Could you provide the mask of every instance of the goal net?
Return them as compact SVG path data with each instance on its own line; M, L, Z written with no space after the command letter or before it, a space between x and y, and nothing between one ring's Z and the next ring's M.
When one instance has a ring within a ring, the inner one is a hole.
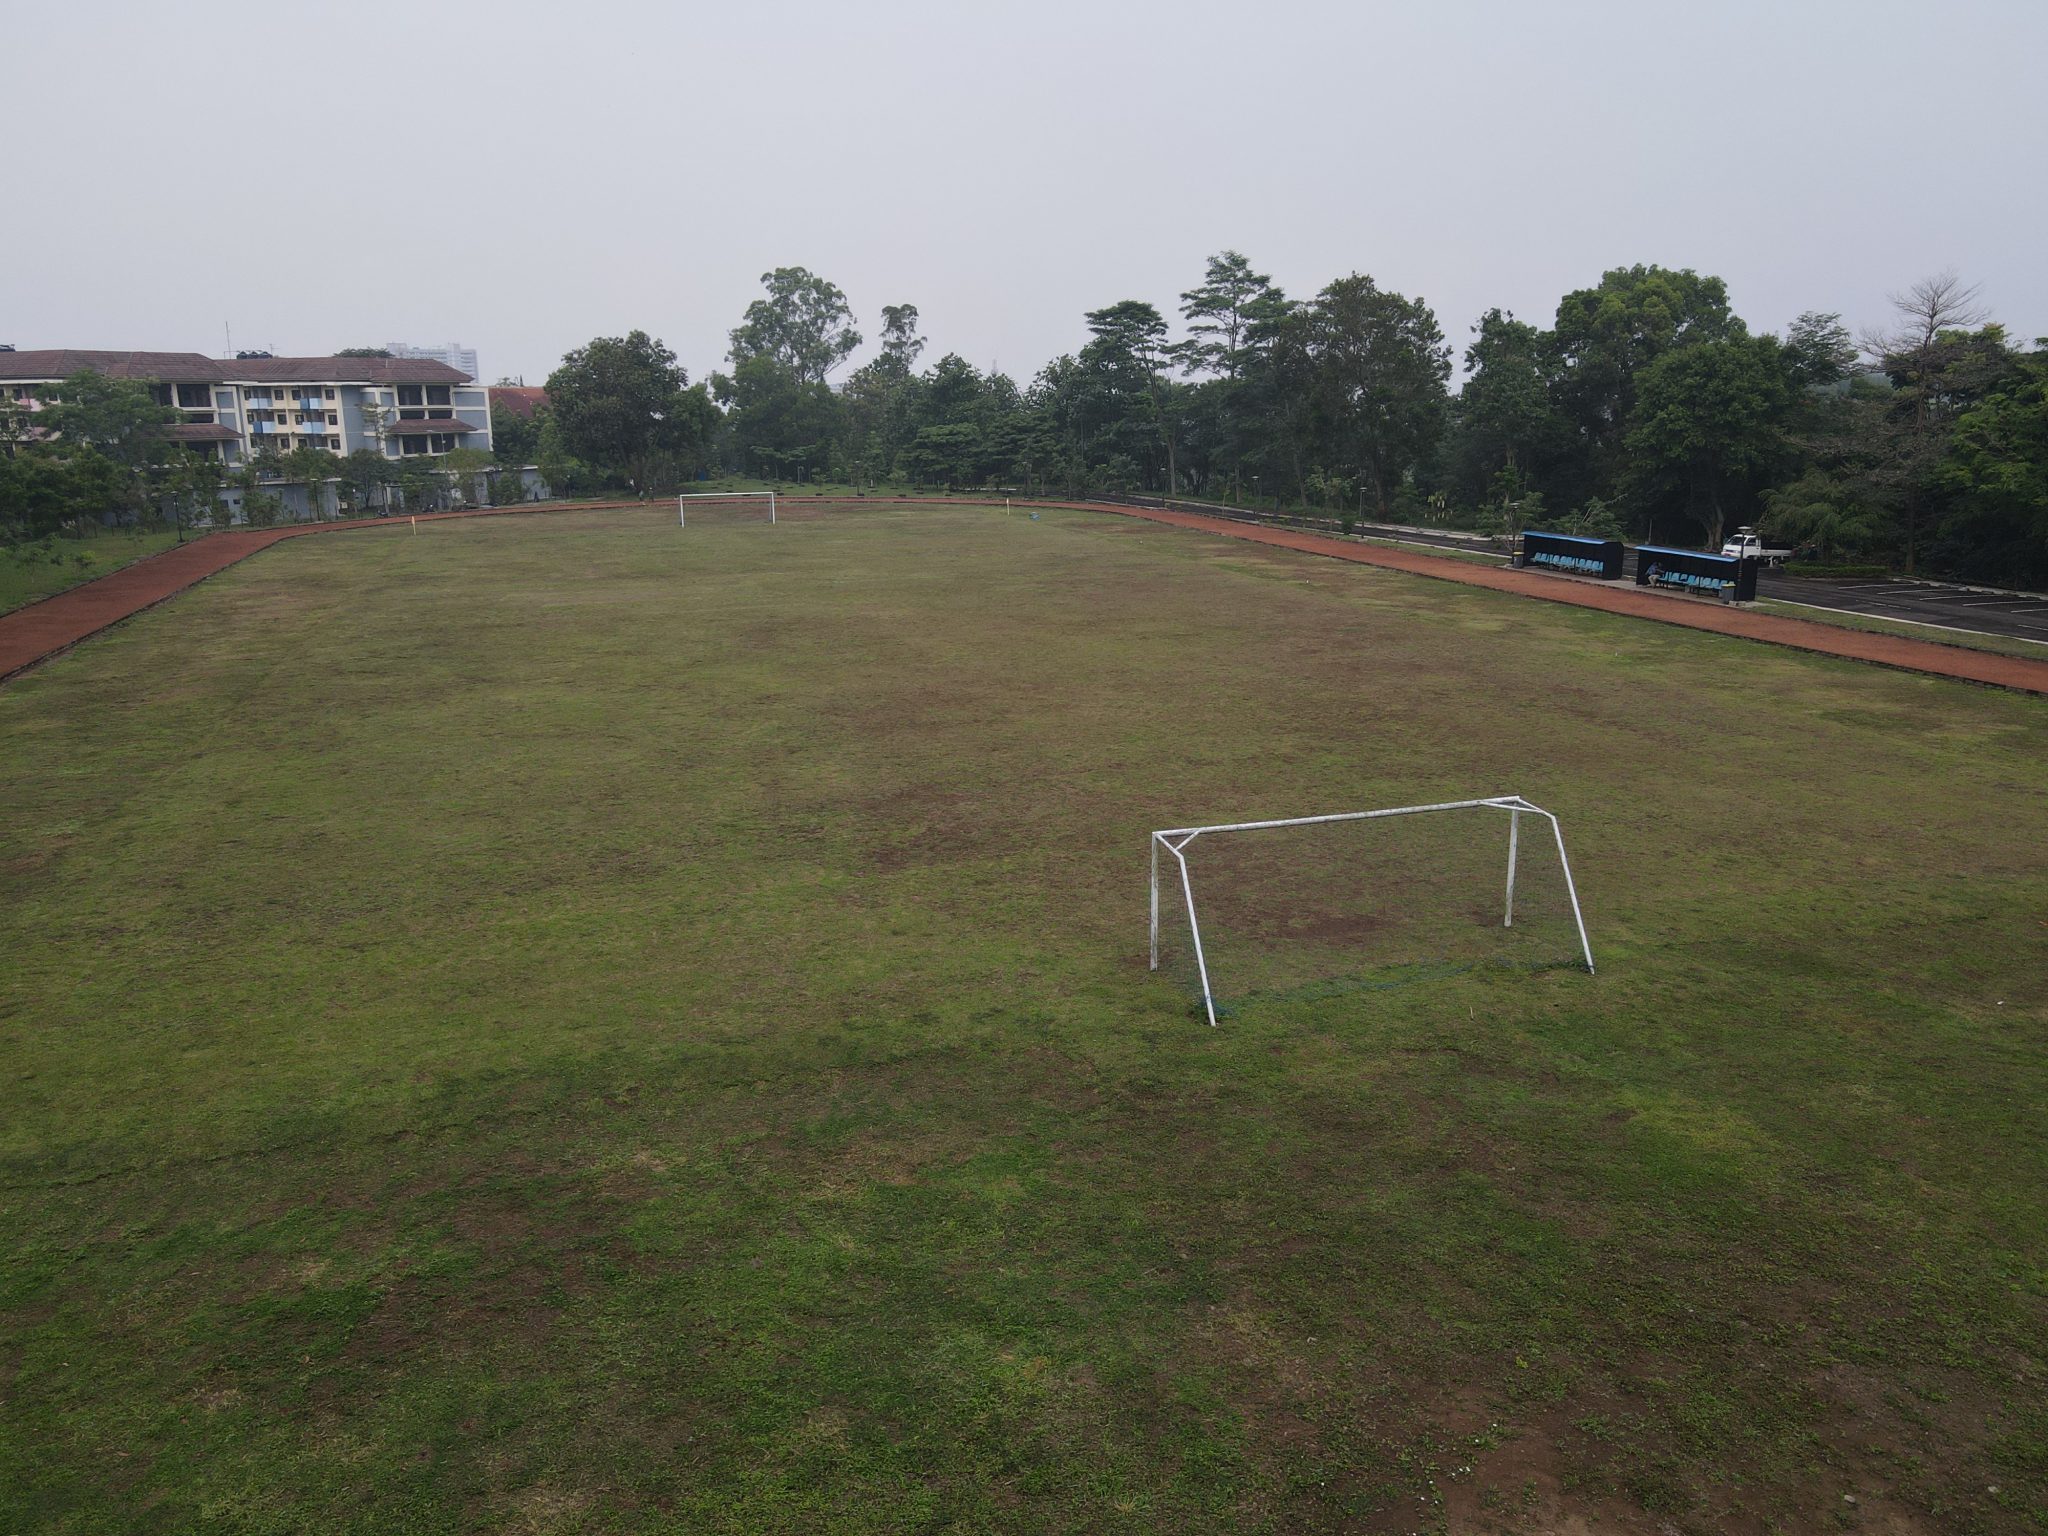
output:
M679 526L688 527L692 517L702 522L757 521L776 522L776 493L771 491L755 492L721 492L687 493L678 496Z
M1260 1003L1310 1001L1388 988L1485 966L1593 969L1593 959L1560 828L1554 815L1517 795L1418 806L1158 831L1151 838L1151 966L1182 984L1213 1026L1221 1013Z

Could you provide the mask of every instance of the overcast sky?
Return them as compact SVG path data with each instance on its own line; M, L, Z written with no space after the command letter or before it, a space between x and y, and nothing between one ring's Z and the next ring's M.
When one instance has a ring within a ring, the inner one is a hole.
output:
M1428 302L1457 346L1488 305L1547 322L1561 293L1637 261L1720 273L1753 328L1778 329L1803 309L1840 310L1854 327L1883 318L1886 292L1953 265L2019 337L2048 334L2048 92L2045 0L1777 0L1773 3L1324 3L687 4L584 1L223 6L166 0L11 6L0 61L12 153L0 190L0 343L223 352L226 323L236 346L303 354L395 340L475 346L484 375L541 380L568 347L638 326L668 341L695 378L721 364L728 333L770 266L803 265L841 285L872 340L883 303L916 303L931 345L1020 378L1085 340L1083 311L1134 296L1170 311L1212 251L1235 246L1297 296L1355 269Z

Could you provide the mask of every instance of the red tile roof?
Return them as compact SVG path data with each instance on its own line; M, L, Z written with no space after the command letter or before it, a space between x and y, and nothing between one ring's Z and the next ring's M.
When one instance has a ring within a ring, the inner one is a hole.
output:
M443 363L422 359L317 357L224 360L193 353L48 349L0 354L0 381L58 380L80 371L92 371L116 378L187 382L430 384L468 383L470 376Z
M238 381L289 383L306 382L335 383L468 383L471 376L436 360L424 359L336 357L242 359L216 365L228 370L226 377Z
M548 398L545 388L528 386L492 386L489 397L493 406L503 406L509 415L523 419L531 419L539 407L546 405Z
M192 382L216 382L225 380L227 363L195 353L53 349L0 353L0 380L38 380L61 379L81 371L91 371L115 378Z

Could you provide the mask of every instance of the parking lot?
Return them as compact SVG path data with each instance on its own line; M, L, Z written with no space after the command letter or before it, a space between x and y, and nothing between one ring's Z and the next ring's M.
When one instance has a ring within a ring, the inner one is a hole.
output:
M2048 596L1978 589L1902 578L1856 582L1818 581L1765 572L1759 580L1759 596L1909 623L2048 642Z

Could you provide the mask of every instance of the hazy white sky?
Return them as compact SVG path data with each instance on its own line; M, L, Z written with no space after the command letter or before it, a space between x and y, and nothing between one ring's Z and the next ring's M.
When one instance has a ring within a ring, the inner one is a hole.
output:
M1885 292L1954 265L2020 337L2047 334L2048 4L2038 0L1555 3L1419 0L1402 3L654 3L650 0L222 6L195 0L70 0L10 8L0 60L11 163L0 183L0 342L221 352L226 321L238 346L305 354L396 339L473 345L485 374L541 380L567 347L639 326L667 340L696 378L721 363L729 331L771 265L805 265L844 287L871 339L883 303L915 302L932 345L1025 379L1085 338L1082 311L1134 296L1170 309L1213 251L1236 246L1298 296L1354 269L1429 301L1455 344L1490 304L1547 322L1560 295L1614 266L1645 261L1720 273L1751 326L1774 330L1804 308L1841 310L1853 327L1882 318Z

